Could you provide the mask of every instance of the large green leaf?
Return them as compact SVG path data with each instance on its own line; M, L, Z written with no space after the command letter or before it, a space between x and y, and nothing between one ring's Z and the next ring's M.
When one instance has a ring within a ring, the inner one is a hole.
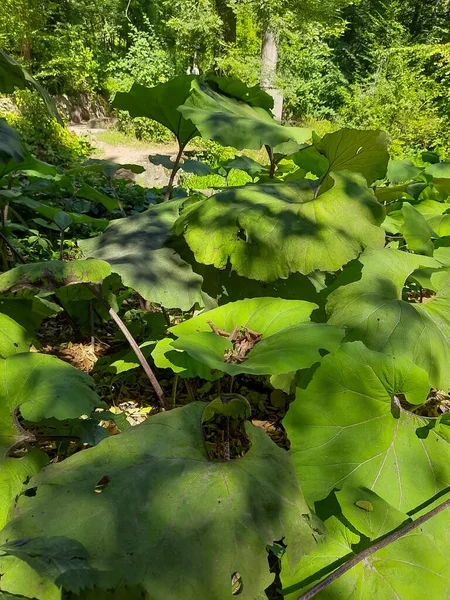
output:
M170 367L184 376L194 375L211 379L217 371L235 375L239 373L260 374L281 374L308 367L321 359L319 349L332 350L338 346L343 335L343 331L323 324L307 323L311 313L317 305L308 302L273 298L256 298L234 302L201 314L168 330L180 339L174 341L160 340L152 354L158 367ZM209 322L223 332L231 333L237 327L242 331L247 329L256 334L261 334L262 338L249 350L245 360L237 364L225 360L226 354L232 353L233 345L231 341L212 332ZM210 370L205 373L203 364Z
M402 512L409 512L450 485L450 425L432 428L436 420L421 418L392 403L393 396L403 394L410 403L417 404L426 400L429 391L428 374L403 357L393 357L369 350L360 342L342 345L334 354L325 356L306 389L297 389L297 400L291 405L283 422L291 442L291 450L297 473L302 483L306 499L311 503L326 497L334 488L340 488L344 483L369 488Z
M31 337L23 327L6 314L0 313L0 357L6 358L14 354L28 351L31 344Z
M439 264L430 257L409 254L396 250L384 249L366 251L359 259L363 266L361 275L355 267L355 278L360 277L357 281L339 287L329 295L327 302L327 311L330 315L330 324L345 326L347 330L346 341L362 340L369 348L395 355L406 355L429 373L431 384L441 389L450 389L450 373L448 369L450 362L450 349L449 340L435 314L438 298L424 304L416 304L402 299L402 291L406 280L418 267L435 267ZM439 311L448 310L450 300L445 293L439 300ZM344 273L343 278L349 275Z
M362 174L369 185L385 176L389 160L388 147L388 139L385 133L380 131L363 131L344 128L338 131L326 135L318 142L314 144L315 148L329 160L328 172L345 170Z
M19 494L23 491L26 481L33 475L37 474L48 462L48 457L44 452L33 450L20 459L12 458L0 459L0 530L5 526L8 521L14 501Z
M0 118L0 164L3 165L7 163L11 160L18 162L22 161L25 155L19 135L13 128L9 126L5 119ZM3 173L4 166L0 168L0 174Z
M416 210L416 208L406 201L402 205L402 211L404 222L402 229L402 233L407 244L409 250L421 254L432 256L434 250L434 246L432 240L436 235L422 214Z
M289 128L279 125L268 111L258 106L252 106L235 98L226 96L212 89L206 84L194 79L191 86L191 92L185 101L178 109L184 118L193 122L202 136L207 139L213 140L225 146L231 146L239 150L246 149L260 149L263 145L276 146L292 139Z
M202 278L194 272L189 264L180 258L174 250L166 246L173 224L177 218L181 200L174 200L151 207L143 213L111 222L104 234L95 238L78 242L84 254L108 262L113 272L120 274L124 284L134 289L147 299L159 303L168 308L180 308L188 311L196 302L202 305L201 288Z
M23 289L36 289L41 288L52 291L59 287L73 284L90 282L91 283L96 283L100 282L112 273L110 267L105 261L89 259L91 260L77 260L69 262L59 261L51 261L21 265L0 275L0 293L14 292Z
M6 359L0 359L0 449L5 450L15 443L20 434L14 426L13 413L16 408L20 406L20 412L24 418L30 421L37 422L42 419L54 417L59 420L75 418L90 414L95 408L103 405L96 393L91 390L93 380L86 374L66 363L52 356L32 353L14 355Z
M184 351L197 361L209 366L213 371L218 370L233 375L244 373L259 375L267 374L274 375L289 373L309 367L314 363L321 360L321 350L332 350L338 346L343 336L343 331L336 327L321 323L303 323L282 330L264 338L255 345L243 362L225 362L226 356L232 355L233 344L229 341L212 333L202 333L192 334L172 342L172 346L176 349Z
M209 320L220 329L231 332L235 326L246 327L266 337L293 325L309 321L311 314L317 307L315 303L298 300L286 300L278 298L253 298L233 302L203 313L170 328L170 332L179 337L199 332L211 332L211 328L208 323Z
M247 433L253 443L244 458L225 462L210 462L200 429L204 403L194 403L153 417L142 424L103 441L96 447L73 456L61 463L49 466L29 483L37 492L33 497L21 496L16 509L17 518L8 524L0 535L0 541L47 536L64 536L80 542L86 549L97 572L91 573L93 583L105 572L108 577L107 586L113 588L118 584L139 585L155 600L197 600L201 598L227 599L231 597L231 576L238 571L243 581L242 598L252 600L274 580L268 566L266 546L283 537L287 543L291 564L296 564L303 554L312 550L314 541L309 522L309 511L305 503L288 454L279 448L267 437L262 429L247 425ZM29 570L23 569L16 558L0 559L3 589L10 593L21 593L28 586L27 594L42 598L27 579Z
M194 77L185 75L176 77L151 89L135 82L128 93L117 92L112 107L128 111L131 117L145 117L155 120L169 129L177 138L180 145L184 145L192 138L198 134L196 127L190 120L186 120L177 109L181 105L185 102L189 94Z
M15 89L29 89L38 92L45 104L50 115L57 119L60 124L64 124L51 97L45 89L14 59L2 50L0 50L0 93L12 94Z
M316 270L333 271L357 256L365 247L382 247L384 243L384 232L378 227L384 219L384 210L367 187L363 178L356 174L332 173L330 177L335 185L316 195L312 183L251 185L224 191L196 204L182 214L177 224L178 231L185 231L185 239L193 251L198 262L224 268L230 260L232 268L240 275L264 281L273 281L295 272L306 274Z
M430 522L363 560L321 592L316 595L317 600L336 600L337 598L387 600L424 600L424 590L429 598L435 600L447 600L450 583L449 572L449 561L446 555L447 539L445 529L448 525L448 514L441 514ZM281 577L284 600L295 600L322 577L335 569L344 558L348 560L355 556L355 546L360 538L335 517L331 517L325 522L327 535L319 541L317 548L310 554L304 557L295 570L289 571L287 560L283 557Z

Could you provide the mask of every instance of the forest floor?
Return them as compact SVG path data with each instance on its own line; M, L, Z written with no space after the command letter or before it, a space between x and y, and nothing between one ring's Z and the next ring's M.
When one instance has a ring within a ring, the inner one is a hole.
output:
M95 149L92 157L110 161L120 164L135 164L144 167L144 173L137 175L130 173L131 178L144 187L166 186L168 182L170 172L162 166L152 164L149 160L149 156L160 154L168 155L175 157L178 150L176 143L154 144L132 139L113 130L94 128L84 125L72 125L68 128L80 136L85 136Z

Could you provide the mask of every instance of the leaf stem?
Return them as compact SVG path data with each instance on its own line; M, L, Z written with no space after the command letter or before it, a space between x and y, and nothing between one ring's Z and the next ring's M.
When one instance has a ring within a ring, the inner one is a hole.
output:
M180 144L178 153L175 160L174 165L172 169L168 184L164 197L164 201L170 200L173 188L175 177L178 170L180 161L186 144Z
M270 167L269 176L270 178L274 178L276 166L276 163L274 159L273 150L269 145L265 145L266 151L267 151L270 162Z
M342 565L327 577L300 596L295 600L309 600L326 588L344 574L353 568L357 564L363 560L409 533L435 516L446 509L450 508L450 498L444 502L401 529L395 531L364 550Z
M116 312L110 305L95 285L91 284L89 288L92 292L105 307L110 315L124 335L136 355L154 390L159 401L160 405L163 410L167 410L167 405L165 400L164 393L153 371L148 363L139 346L122 320Z

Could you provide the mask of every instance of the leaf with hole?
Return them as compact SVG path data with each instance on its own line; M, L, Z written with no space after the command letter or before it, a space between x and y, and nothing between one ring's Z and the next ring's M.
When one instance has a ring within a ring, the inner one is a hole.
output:
M252 600L274 580L268 566L266 546L284 537L288 545L288 555L293 565L314 548L314 540L308 519L309 513L293 470L289 454L275 445L260 428L247 424L245 429L253 444L243 458L226 462L210 462L200 429L204 403L194 403L156 416L118 436L113 436L91 449L74 455L60 464L50 465L28 484L37 489L34 496L21 495L16 510L17 517L0 533L0 544L7 540L46 536L64 536L81 543L90 556L91 577L102 579L102 572L108 572L108 587L124 584L140 586L155 600L213 598L218 600L230 598L233 573L240 573L243 584L241 598ZM3 588L11 593L20 593L27 584L27 571L13 558L0 559L0 570L14 569L15 576L2 581ZM35 590L28 584L28 595Z

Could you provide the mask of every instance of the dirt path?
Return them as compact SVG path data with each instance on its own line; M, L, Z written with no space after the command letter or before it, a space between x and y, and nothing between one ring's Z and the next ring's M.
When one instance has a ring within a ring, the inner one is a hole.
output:
M107 160L121 164L134 164L144 166L145 172L139 175L133 175L133 179L138 183L146 187L163 186L167 184L170 174L168 170L161 166L155 165L149 161L148 156L160 154L175 156L177 152L177 148L175 144L147 144L140 143L135 147L129 145L121 144L113 145L98 139L98 134L104 132L104 129L96 129L90 128L84 125L73 125L68 128L79 136L86 135L91 143L98 151L91 157Z

